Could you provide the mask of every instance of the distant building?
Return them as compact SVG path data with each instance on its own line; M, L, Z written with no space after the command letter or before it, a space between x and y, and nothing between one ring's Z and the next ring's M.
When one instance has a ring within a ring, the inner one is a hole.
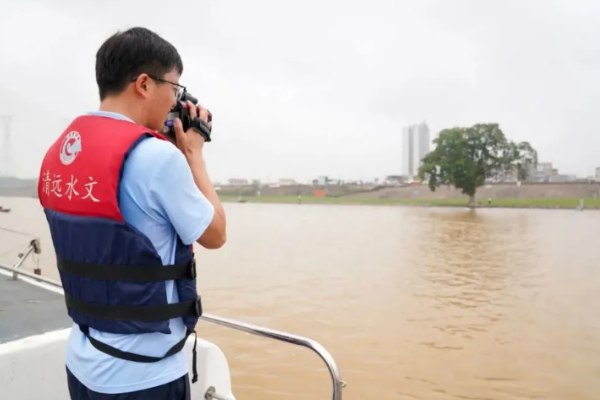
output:
M328 177L326 176L319 176L317 179L317 183L315 184L322 185L326 185L329 181Z
M595 173L595 179L596 181L600 181L600 167L597 167Z
M279 179L278 183L281 185L296 185L297 183L294 179L286 178L284 179Z
M401 174L410 177L414 177L418 174L418 170L422 163L422 160L430 150L431 139L430 138L430 131L426 123L424 121L423 123L404 127L402 133L402 163Z
M385 178L384 183L386 185L399 185L408 183L410 179L408 176L402 175L390 175Z
M576 175L568 174L564 174L562 175L558 175L550 177L549 182L563 183L566 182L574 182L578 180Z
M534 167L532 166L529 170L528 176L528 180L534 182L548 182L557 177L558 175L558 170L554 168L551 162L540 162Z
M248 180L246 179L234 178L228 179L228 185L234 185L239 186L248 185Z
M316 179L312 179L312 185L318 186L337 185L348 183L338 179L329 178L328 176L320 176Z

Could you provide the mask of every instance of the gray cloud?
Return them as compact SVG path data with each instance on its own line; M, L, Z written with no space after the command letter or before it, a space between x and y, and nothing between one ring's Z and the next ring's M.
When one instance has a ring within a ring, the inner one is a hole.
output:
M12 136L20 176L36 176L44 152L73 116L98 107L94 73L94 54L103 40L118 29L142 25L154 30L178 47L186 65L182 81L215 114L215 141L206 148L212 178L222 180L231 177L262 178L294 177L304 180L323 174L346 178L371 178L399 172L401 126L426 120L434 132L447 127L484 122L499 122L510 138L529 141L539 150L541 159L553 161L562 171L587 175L597 166L600 141L592 108L600 96L600 80L595 76L600 62L599 46L594 39L600 34L600 10L595 1L469 1L465 0L373 1L277 1L273 0L205 2L179 1L168 6L158 1L119 2L112 0L94 3L69 0L2 2L0 17L0 113L14 113Z

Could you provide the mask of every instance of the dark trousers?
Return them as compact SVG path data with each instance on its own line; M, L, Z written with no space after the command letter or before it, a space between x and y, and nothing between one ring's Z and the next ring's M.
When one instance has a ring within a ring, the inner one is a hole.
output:
M92 391L82 384L67 368L67 374L68 386L71 400L191 400L190 385L188 374L172 382L159 386L145 390L120 394L105 394Z

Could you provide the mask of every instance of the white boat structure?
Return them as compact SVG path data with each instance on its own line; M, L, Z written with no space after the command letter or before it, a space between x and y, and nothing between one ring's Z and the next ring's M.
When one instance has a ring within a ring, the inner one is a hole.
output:
M63 400L69 398L64 361L66 344L73 323L66 312L62 287L60 282L42 276L39 269L32 273L24 270L20 267L31 254L41 254L40 241L34 238L19 255L13 265L0 264L0 390L2 399L35 400ZM192 387L192 399L236 400L232 388L230 371L226 356L217 345L199 337L197 342L198 380ZM307 348L316 353L326 364L331 375L333 400L342 400L342 389L347 385L342 381L336 361L325 348L312 339L212 315L204 314L200 321L210 323ZM191 335L185 352L191 355L193 340Z

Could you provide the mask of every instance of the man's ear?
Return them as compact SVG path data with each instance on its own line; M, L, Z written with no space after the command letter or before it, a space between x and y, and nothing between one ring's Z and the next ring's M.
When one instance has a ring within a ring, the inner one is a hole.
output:
M147 97L148 95L150 80L152 80L150 78L147 74L143 73L138 76L134 83L135 88L135 92L144 97Z

